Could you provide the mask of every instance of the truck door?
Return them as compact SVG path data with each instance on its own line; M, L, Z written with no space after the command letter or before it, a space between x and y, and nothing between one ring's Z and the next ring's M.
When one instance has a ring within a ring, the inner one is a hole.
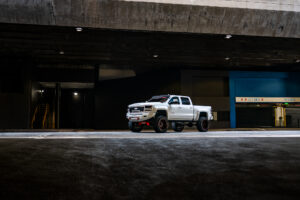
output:
M193 106L191 102L190 98L186 97L181 97L181 103L182 103L181 107L182 119L185 120L189 121L193 120Z
M169 101L168 103L169 105L168 120L176 120L181 119L181 111L182 113L181 108L182 110L179 99L178 97L172 97Z

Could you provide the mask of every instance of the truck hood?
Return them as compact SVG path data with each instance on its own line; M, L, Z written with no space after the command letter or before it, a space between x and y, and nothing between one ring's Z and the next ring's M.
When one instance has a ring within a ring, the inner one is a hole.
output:
M156 102L142 102L138 103L131 104L127 107L133 107L144 106L149 105L153 106L158 105L164 105L164 103Z

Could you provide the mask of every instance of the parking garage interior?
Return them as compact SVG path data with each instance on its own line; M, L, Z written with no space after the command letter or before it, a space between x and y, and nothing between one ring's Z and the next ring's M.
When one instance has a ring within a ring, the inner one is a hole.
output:
M190 1L186 0L120 0L116 1L98 0L19 0L15 1L0 1L0 199L47 199L51 200L114 199L119 200L142 199L185 199L299 199L300 131L300 7L299 1L247 0ZM211 106L213 117L208 132L200 132L186 124L182 133L171 127L164 133L157 133L148 127L137 133L129 131L126 116L129 104L145 101L156 95L178 94L191 97L193 104Z
M179 94L191 96L194 104L205 105L211 105L214 111L215 119L211 124L212 128L247 127L275 127L274 118L274 110L267 106L256 107L235 105L234 97L299 97L299 71L300 67L298 56L299 39L245 36L234 35L229 39L224 35L131 31L85 28L79 32L73 27L1 24L1 121L1 129L23 128L33 128L102 129L127 129L127 122L125 116L128 104L147 100L152 96L160 94ZM287 115L289 127L296 127L298 116L294 115ZM269 115L260 122L251 122L260 112ZM288 112L294 112L297 108L297 104L293 110Z

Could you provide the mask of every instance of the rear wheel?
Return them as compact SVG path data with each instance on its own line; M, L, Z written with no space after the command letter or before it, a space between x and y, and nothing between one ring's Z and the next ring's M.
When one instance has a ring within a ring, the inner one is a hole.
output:
M177 132L182 132L184 128L184 124L173 122L172 123L172 129Z
M133 122L129 121L128 124L129 129L133 132L141 132L143 128L143 127L141 124L140 126L138 122Z
M207 117L200 117L196 125L198 130L201 132L207 132L209 127L209 123Z
M163 115L156 117L155 119L154 126L154 130L158 133L163 133L167 131L168 127L168 121L166 116L161 116Z

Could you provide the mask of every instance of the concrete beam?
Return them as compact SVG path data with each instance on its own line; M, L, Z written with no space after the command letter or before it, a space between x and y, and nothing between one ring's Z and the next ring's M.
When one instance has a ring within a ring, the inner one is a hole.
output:
M256 2L253 0L213 0L209 1L189 0L122 0L118 1L100 0L91 0L87 1L77 0L0 0L0 22L5 23L12 23L62 26L104 28L116 29L158 31L197 33L220 34L229 34L259 36L286 37L300 38L300 15L299 0L263 0Z
M123 1L134 2L141 2L154 3L175 4L181 5L202 6L217 7L232 8L253 9L263 10L284 11L288 11L299 12L300 10L300 0L258 0L260 1L254 0L125 0Z

